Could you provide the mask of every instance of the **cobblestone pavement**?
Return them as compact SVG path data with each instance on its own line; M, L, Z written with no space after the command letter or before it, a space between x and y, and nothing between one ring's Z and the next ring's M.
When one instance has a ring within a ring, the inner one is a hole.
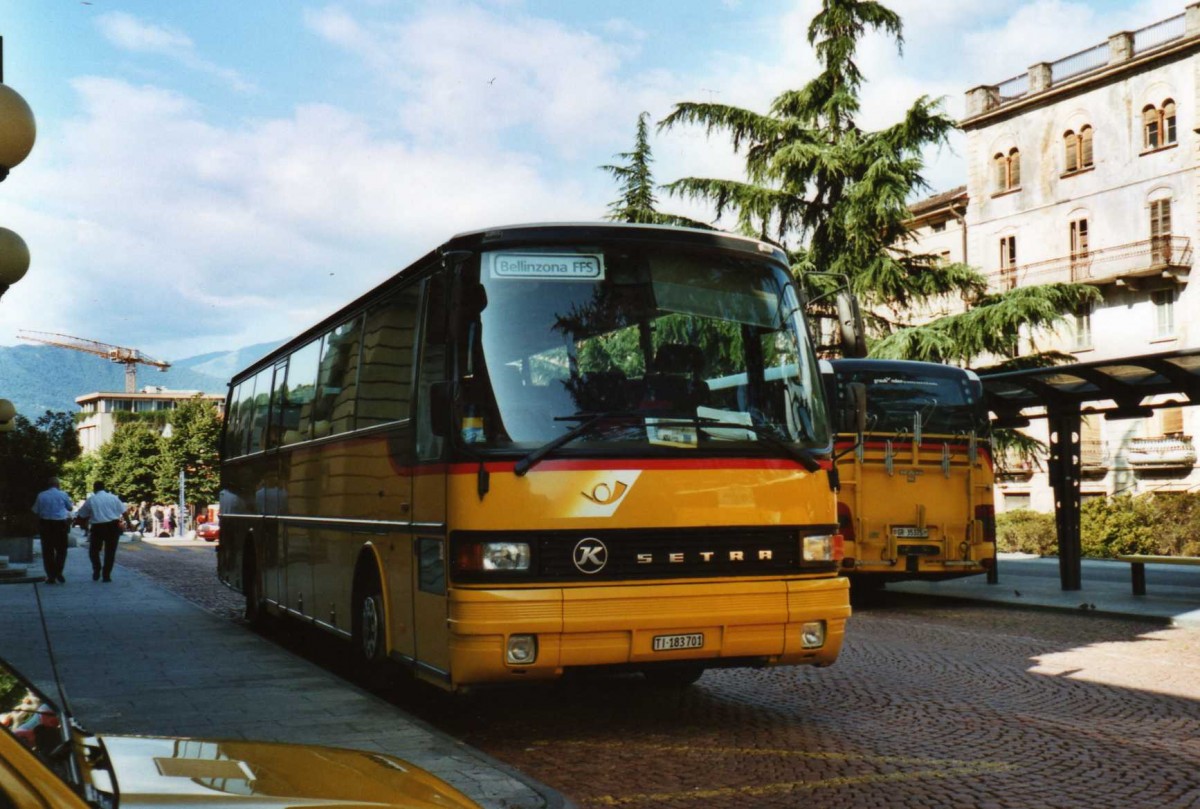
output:
M783 806L1037 809L1041 807L1147 809L1200 807L1200 632L1080 613L1025 611L963 603L927 602L904 595L856 610L839 663L829 669L711 670L694 687L680 691L652 689L637 677L578 679L551 686L482 691L464 700L420 686L394 687L384 695L464 741L555 787L583 807L626 806L710 807ZM229 617L240 612L241 600L216 582L210 549L123 548L118 562L137 568L212 611ZM310 636L284 632L282 642L337 666L337 650Z

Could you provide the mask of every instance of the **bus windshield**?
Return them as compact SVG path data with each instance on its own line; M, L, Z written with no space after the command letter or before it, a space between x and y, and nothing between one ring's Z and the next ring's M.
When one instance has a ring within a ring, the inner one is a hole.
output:
M585 248L531 247L483 252L477 265L480 294L467 296L461 365L467 407L462 416L462 439L483 449L532 448L556 438L585 419L604 416L572 445L603 450L628 442L687 450L760 448L775 439L814 449L828 448L830 437L820 379L794 287L784 267L770 258L722 250L614 242Z
M848 383L859 382L867 385L867 431L874 433L912 433L919 413L922 432L928 434L961 434L973 431L982 436L988 432L988 418L982 404L982 390L979 382L960 369L951 367L924 366L918 370L911 370L898 363L896 367L847 369L845 365L837 365L836 372L838 386L843 396Z

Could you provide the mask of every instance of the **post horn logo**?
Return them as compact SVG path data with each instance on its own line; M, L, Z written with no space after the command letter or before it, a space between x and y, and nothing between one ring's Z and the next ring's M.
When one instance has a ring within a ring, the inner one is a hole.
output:
M581 492L582 496L590 501L599 505L612 505L619 501L624 495L629 487L621 481L617 481L613 486L602 482L593 487L591 493Z

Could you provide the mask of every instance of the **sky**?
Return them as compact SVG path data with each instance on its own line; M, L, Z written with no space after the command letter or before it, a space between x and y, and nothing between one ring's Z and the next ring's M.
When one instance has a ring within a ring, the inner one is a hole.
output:
M459 232L513 223L600 220L619 191L601 167L632 147L639 112L658 122L682 101L708 101L766 112L779 92L802 87L817 71L805 32L820 0L344 0L334 3L293 0L0 0L5 83L25 97L38 121L34 152L0 184L0 225L18 233L31 248L30 272L0 299L0 345L14 345L18 329L58 332L133 348L166 360L286 338L322 318ZM1056 59L1183 12L1185 0L1010 0L883 0L904 20L904 48L882 34L865 37L857 58L865 77L860 124L870 129L889 126L921 94L942 99L946 112L961 118L965 90L1020 75L1033 63ZM679 127L651 133L655 180L663 183L686 176L741 178L742 161L723 135ZM929 194L965 184L964 138L926 153ZM660 209L710 220L711 212L660 193Z

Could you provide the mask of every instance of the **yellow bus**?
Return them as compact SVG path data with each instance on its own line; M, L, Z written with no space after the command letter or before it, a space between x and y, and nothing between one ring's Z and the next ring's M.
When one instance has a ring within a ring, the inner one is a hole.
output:
M219 576L246 597L247 616L288 615L345 638L367 669L391 659L444 688L550 679L576 669L633 670L661 683L690 684L708 667L834 663L849 613L848 584L838 576L840 545L830 467L832 439L820 373L784 253L760 241L712 232L647 225L516 225L460 234L231 379L223 446Z
M857 590L877 588L890 581L948 579L995 570L994 476L988 417L978 376L969 370L933 363L845 358L821 363L833 411L844 415L837 429L838 514L845 550L842 569ZM853 385L866 387L865 433L859 436L848 418Z

